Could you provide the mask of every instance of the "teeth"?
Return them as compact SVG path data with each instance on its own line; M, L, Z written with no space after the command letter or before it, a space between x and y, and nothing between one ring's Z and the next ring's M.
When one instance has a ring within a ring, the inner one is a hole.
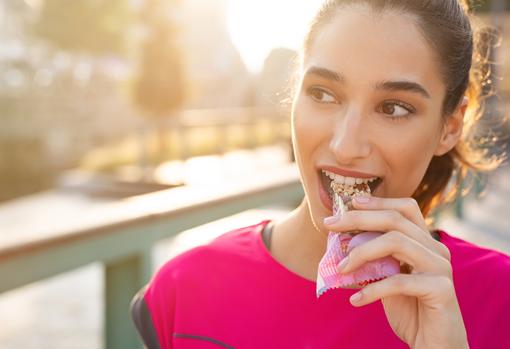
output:
M331 179L336 183L350 185L366 183L368 183L376 180L379 177L367 178L361 178L347 177L336 174L333 173L328 171L322 170L322 171L327 177Z
M356 178L350 177L346 177L345 182L346 185L354 185L356 181Z

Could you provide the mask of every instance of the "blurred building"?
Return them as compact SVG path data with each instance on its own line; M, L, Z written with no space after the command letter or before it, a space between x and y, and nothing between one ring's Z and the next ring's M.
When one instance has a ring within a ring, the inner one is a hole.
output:
M181 2L178 18L182 29L181 43L184 50L184 60L187 66L186 72L191 85L190 97L186 107L193 108L210 108L244 106L252 103L251 98L253 86L252 82L253 78L247 69L238 51L232 42L228 32L227 23L227 0L186 0Z
M295 60L297 52L293 50L285 48L277 48L272 50L264 62L263 70L258 77L257 82L257 104L265 106L280 106L286 102L290 97L293 83L292 78L296 69Z
M95 57L61 51L32 36L32 25L40 12L42 1L1 0L0 5L0 113L2 120L0 131L0 201L50 187L56 175L61 169L76 166L84 154L94 147L120 137L135 128L139 121L129 102L117 88L120 80L126 77L126 61L116 57Z

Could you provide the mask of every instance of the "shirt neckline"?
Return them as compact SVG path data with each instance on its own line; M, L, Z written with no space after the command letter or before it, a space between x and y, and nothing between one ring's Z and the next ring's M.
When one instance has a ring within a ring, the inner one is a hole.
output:
M273 257L269 250L268 250L263 238L263 234L262 234L267 225L274 223L272 220L265 220L260 223L259 229L257 231L257 242L265 257L272 263L277 265L277 266L288 274L297 279L308 284L316 285L316 280L310 280L290 270ZM446 233L443 230L437 229L432 230L438 234L438 240L434 238L437 241L444 243L444 238Z
M272 263L277 265L279 269L283 270L286 274L290 274L294 278L298 279L301 282L303 282L309 285L313 285L315 288L316 280L310 280L292 271L287 268L272 256L270 252L268 251L263 239L262 234L265 228L268 224L272 223L272 220L264 220L260 225L256 235L257 237L257 243L259 247L263 252L264 256Z

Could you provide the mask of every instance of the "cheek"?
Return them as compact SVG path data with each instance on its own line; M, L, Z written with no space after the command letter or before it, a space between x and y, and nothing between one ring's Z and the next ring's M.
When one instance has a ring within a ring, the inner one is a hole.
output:
M391 191L396 197L411 196L417 188L423 177L433 155L435 148L435 140L436 135L432 132L423 132L423 127L421 130L417 130L406 132L406 135L402 135L388 139L384 144L385 154L385 160L390 169L390 182Z
M324 121L320 116L315 114L306 104L302 99L301 100L297 100L292 113L292 130L294 137L294 145L295 149L299 149L297 156L300 154L305 155L310 153L322 142L328 137L328 126L324 124Z

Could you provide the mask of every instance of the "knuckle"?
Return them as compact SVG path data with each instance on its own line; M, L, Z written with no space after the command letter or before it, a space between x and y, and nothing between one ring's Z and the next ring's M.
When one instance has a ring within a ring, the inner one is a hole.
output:
M412 198L407 198L406 201L406 206L410 211L419 210L419 205L416 199Z
M443 244L439 242L441 254L442 254L444 258L451 262L451 253L449 249Z
M361 259L362 251L361 246L356 246L358 247L353 248L348 254L350 262L358 260L360 257Z
M345 213L345 218L343 217L344 220L348 217L349 224L354 225L359 224L360 218L360 211L356 210L352 210Z
M437 281L437 285L441 290L446 291L448 291L454 288L454 286L453 282L451 278L446 276L440 276L438 282Z
M407 279L405 278L403 274L398 274L394 276L393 275L392 280L393 286L397 288L398 289L404 289L407 283Z
M390 231L385 234L386 238L387 239L391 242L399 245L403 243L403 238L401 233L397 231L393 230L391 231Z
M442 257L435 254L435 258L433 253L431 253L431 258L433 258L438 262L434 262L434 266L433 268L436 272L437 273L444 276L448 276L452 275L452 267L449 261Z
M449 279L453 274L453 269L451 264L448 260L444 259L442 259L443 263L443 269L446 275L448 275Z
M440 242L433 239L435 247L437 247L437 253L444 258L450 262L451 262L451 253L447 246Z
M397 211L391 211L390 218L390 220L393 225L397 225L402 221L403 217L401 213Z

